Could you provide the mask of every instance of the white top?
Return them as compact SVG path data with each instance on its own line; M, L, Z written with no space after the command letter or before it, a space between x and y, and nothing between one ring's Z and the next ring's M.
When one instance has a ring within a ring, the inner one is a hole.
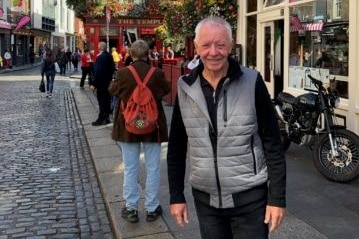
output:
M11 55L10 52L5 52L4 57L7 61L8 60L11 59Z
M196 57L188 63L187 68L191 70L192 70L198 66L199 64L200 59L197 57Z

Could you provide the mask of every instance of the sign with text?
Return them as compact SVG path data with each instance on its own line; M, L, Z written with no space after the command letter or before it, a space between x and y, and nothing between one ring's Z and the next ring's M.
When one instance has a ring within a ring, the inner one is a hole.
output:
M304 67L294 66L290 66L289 69L289 87L292 87L298 89L310 89L315 90L315 88L310 79L307 75L310 75L315 78L322 81L324 83L329 83L329 69L317 68Z

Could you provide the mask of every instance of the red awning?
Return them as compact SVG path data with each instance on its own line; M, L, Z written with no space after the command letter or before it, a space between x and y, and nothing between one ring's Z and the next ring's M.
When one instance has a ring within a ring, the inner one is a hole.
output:
M143 35L155 35L154 29L152 28L141 28L140 34Z
M322 31L324 23L309 23L301 25L303 26L303 30L306 31ZM295 32L299 30L301 30L292 25L290 28L290 30L291 32Z
M7 29L11 29L11 24L5 21L1 20L0 21L0 28Z

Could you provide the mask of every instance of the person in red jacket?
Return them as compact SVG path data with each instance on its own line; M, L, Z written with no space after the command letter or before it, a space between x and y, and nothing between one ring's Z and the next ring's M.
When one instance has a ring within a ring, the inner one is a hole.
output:
M84 85L85 81L87 75L88 77L89 86L91 86L92 84L92 82L91 67L92 59L88 49L85 49L83 54L81 56L81 65L82 75L80 83L80 87L83 88L84 88Z

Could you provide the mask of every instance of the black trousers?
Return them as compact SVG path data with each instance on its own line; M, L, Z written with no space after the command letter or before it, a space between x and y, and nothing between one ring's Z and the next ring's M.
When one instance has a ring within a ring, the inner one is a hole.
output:
M200 227L201 238L204 239L268 239L268 225L264 223L266 203L266 199L259 201L250 203L239 207L224 209L220 209L209 206L194 198L195 206Z
M99 108L99 115L97 120L100 121L109 120L109 116L111 113L111 96L107 88L101 89L103 88L98 88L97 91L97 97Z
M82 73L82 75L80 83L80 87L83 87L86 79L86 76L88 76L88 81L89 85L92 85L92 79L91 68L89 67L81 67Z

